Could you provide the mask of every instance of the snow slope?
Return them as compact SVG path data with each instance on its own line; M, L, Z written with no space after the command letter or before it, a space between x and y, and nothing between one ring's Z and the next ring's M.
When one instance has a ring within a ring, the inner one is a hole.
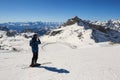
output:
M120 52L119 47L120 49L120 45L116 44L112 45L108 43L104 43L96 44L92 45L92 47L78 48L72 48L70 45L72 44L67 45L63 43L60 43L56 42L52 43L48 42L49 43L43 43L39 46L40 48L39 53L39 57L38 62L42 64L42 66L40 67L32 68L28 68L29 65L31 61L32 53L28 43L29 40L23 40L25 41L21 43L21 47L25 47L24 48L22 51L18 52L10 51L0 50L0 76L0 80L120 80L120 53L119 55Z
M85 30L84 27L85 26L78 26L77 22L76 24L75 24L68 26L53 30L49 35L43 37L42 39L43 41L52 42L56 42L69 43L75 45L82 45L83 46L95 43L93 39L91 39L92 31L93 30L89 29ZM60 33L57 33L58 32ZM55 34L56 33L58 34Z

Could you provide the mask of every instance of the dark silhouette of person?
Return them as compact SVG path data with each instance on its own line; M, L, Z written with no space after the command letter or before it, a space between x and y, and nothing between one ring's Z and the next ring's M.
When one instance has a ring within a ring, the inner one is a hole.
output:
M38 53L39 49L38 45L42 43L41 42L37 34L34 34L32 39L30 41L30 47L31 45L33 55L30 67L32 67L36 64L38 64L37 61L38 57Z

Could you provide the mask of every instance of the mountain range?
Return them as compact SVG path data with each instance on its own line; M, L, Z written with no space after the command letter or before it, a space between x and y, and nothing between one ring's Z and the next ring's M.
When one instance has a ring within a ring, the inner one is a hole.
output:
M94 42L98 43L99 42L104 42L109 41L117 43L120 42L120 20L115 20L101 21L97 21L83 20L76 16L72 18L67 20L67 21L63 23L55 22L14 22L4 23L0 24L0 30L8 31L9 32L8 35L11 32L15 34L19 32L20 33L24 33L31 32L38 33L40 35L45 35L45 37L44 39L51 41L62 41L79 43L83 43L85 40L85 43L92 44ZM11 30L13 31L10 31Z
M39 34L40 35L46 34L46 33L52 29L54 29L61 25L63 23L61 22L45 22L37 21L35 22L15 22L1 23L0 26L0 30L7 31L12 30L17 32L20 33L25 32L23 33L28 32L34 32Z

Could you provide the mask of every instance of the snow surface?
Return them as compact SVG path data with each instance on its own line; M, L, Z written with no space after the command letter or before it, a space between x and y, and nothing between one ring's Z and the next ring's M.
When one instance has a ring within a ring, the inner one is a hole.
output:
M70 26L59 28L61 29L55 29L55 31L63 30L62 31L61 33L54 36L47 35L40 38L42 43L39 47L39 56L38 63L42 63L41 67L37 67L31 68L29 66L31 62L32 54L31 48L30 48L29 44L30 38L25 38L24 35L30 36L34 34L32 33L17 35L13 37L8 37L6 36L4 31L0 31L0 80L120 80L120 49L120 45L116 43L109 42L99 43L95 43L93 39L91 39L91 29L89 29L85 30L83 26L79 26L76 24ZM83 34L79 37L78 36L79 34Z
M0 76L0 80L120 80L120 53L120 49L119 51L120 45L118 44L110 44L110 42L96 44L85 46L87 47L76 46L76 47L69 43L52 42L42 41L42 43L39 47L39 56L38 63L41 63L42 65L41 67L37 67L33 68L27 67L29 66L31 62L32 54L31 49L29 45L29 40L31 39L27 39L18 37L19 38L19 41L15 41L14 43L10 43L16 45L21 49L20 51L4 50L0 50ZM16 40L17 38L17 37L15 38Z

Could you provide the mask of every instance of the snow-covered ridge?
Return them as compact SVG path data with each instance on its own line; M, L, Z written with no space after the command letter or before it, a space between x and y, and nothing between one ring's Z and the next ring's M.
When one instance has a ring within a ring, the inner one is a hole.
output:
M117 20L113 20L103 21L99 21L89 22L96 25L101 25L107 27L105 28L109 28L120 32L120 20L118 18Z

